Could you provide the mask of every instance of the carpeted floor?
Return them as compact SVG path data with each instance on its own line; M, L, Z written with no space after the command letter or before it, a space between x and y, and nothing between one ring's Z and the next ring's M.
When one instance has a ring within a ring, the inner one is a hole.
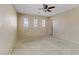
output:
M46 36L42 37L35 37L31 38L23 39L18 40L14 50L13 49L13 53L11 54L16 55L72 55L79 54L79 45L72 42L71 42L64 40L55 38L51 36Z

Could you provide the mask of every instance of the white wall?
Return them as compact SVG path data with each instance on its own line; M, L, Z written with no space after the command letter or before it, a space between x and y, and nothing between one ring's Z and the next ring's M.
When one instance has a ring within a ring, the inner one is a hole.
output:
M0 5L0 54L8 54L11 50L15 41L17 37L16 38L17 25L17 15L15 10L13 6L14 5Z
M78 43L79 45L79 7L75 8L74 8L65 12L59 14L51 17L51 18L53 21L53 36L58 38L67 40L71 41L75 43Z

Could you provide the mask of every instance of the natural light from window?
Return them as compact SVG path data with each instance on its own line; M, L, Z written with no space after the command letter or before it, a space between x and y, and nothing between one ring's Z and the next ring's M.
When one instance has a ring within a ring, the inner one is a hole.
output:
M45 20L42 20L42 27L45 27Z
M28 27L28 18L26 18L28 17L24 18L24 27Z
M34 27L38 27L38 20L36 19L34 19Z

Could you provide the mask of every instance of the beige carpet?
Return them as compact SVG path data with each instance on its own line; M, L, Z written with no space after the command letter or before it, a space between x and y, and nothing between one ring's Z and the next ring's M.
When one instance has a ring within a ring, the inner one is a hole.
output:
M66 54L70 55L69 54L73 55L71 54L75 55L73 54L79 54L79 45L76 44L65 40L55 38L51 36L46 36L42 37L37 37L33 38L35 37L31 38L30 38L18 40L14 50L12 54L19 55L66 55L64 54L68 55Z

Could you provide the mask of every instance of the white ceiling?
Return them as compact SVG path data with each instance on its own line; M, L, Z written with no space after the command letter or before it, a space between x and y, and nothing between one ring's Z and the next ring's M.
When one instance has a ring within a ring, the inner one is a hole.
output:
M42 4L17 4L15 5L14 5L17 11L17 12L27 14L37 15L44 16L52 16L59 13L66 11L75 7L79 6L79 5L75 4L54 4L56 5L52 4L48 4L49 6L52 5L50 6L54 5L55 7L56 8L52 9L52 12L43 12L43 10L40 10L38 9L43 7Z

